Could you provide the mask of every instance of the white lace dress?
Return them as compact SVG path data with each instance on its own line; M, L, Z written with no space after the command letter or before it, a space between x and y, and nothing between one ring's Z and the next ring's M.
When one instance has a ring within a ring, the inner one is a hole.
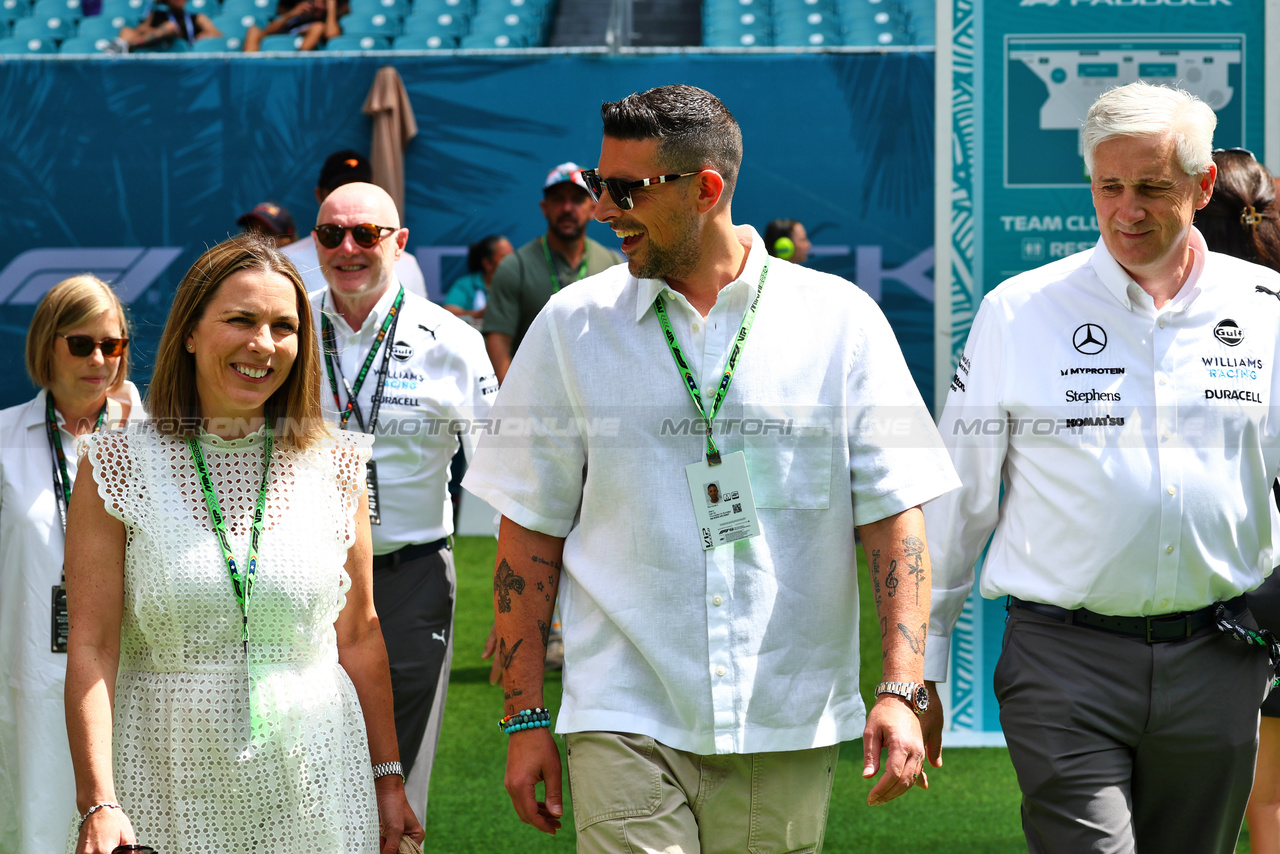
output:
M334 623L352 583L343 566L355 532L353 520L372 440L362 434L344 432L303 453L274 450L256 584L250 605L248 662L241 642L241 615L186 442L147 430L90 436L85 447L107 509L124 522L127 532L120 662L116 686L113 733L115 790L141 841L163 854L309 854L377 852L377 812L365 726L354 687L338 661ZM229 441L203 435L202 446L227 524L231 550L243 566L263 465L262 435Z

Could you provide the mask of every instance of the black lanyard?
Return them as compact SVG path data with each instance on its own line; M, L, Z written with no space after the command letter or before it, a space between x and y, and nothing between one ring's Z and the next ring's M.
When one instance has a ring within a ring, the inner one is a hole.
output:
M61 439L61 432L56 422L55 403L52 393L46 391L46 430L53 463L52 470L53 490L65 536L67 511L72 489L72 484L69 477L65 455ZM93 431L98 432L102 427L107 416L108 404L104 401Z
M327 372L342 428L346 429L349 420L354 413L361 431L373 433L382 401L384 387L388 372L392 343L383 348L383 358L379 370L376 388L371 403L371 416L367 429L357 398L380 346L389 337L393 343L405 292L402 285L382 324L371 348L359 372L354 387L347 382L337 361L338 352L332 324L324 313L324 297L321 302L321 321L324 354ZM347 396L347 405L343 407L339 393L337 379L341 379Z
M544 256L548 265L553 292L558 292L560 288L560 280L557 272L545 237L539 237L544 252ZM577 277L574 281L580 281L585 277L587 270L587 259L586 248L584 245L583 258L580 264Z

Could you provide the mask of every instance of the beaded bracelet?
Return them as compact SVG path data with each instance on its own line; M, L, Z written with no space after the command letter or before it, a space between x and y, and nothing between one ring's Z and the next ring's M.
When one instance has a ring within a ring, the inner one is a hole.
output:
M498 726L505 734L510 735L521 730L540 728L549 728L551 723L551 716L549 710L544 708L525 709L518 713L506 716L498 722Z

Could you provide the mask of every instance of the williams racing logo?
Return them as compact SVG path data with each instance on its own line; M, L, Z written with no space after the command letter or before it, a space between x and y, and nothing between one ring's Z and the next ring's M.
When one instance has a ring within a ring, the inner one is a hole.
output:
M1073 346L1079 353L1089 356L1097 355L1105 349L1107 342L1107 335L1101 326L1093 323L1087 323L1078 327L1073 334Z
M1244 334L1235 321L1231 319L1225 319L1216 325L1213 331L1214 337L1225 345L1234 347L1240 344L1244 338Z

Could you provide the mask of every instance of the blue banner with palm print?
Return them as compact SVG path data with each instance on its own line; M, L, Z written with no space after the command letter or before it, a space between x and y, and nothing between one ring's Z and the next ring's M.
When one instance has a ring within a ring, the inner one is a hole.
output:
M121 59L6 59L0 66L0 180L7 203L0 208L0 331L0 405L11 405L32 396L22 363L23 338L35 304L52 283L86 269L114 282L132 311L135 373L145 381L176 283L203 249L237 231L236 217L267 198L288 207L303 231L315 222L315 182L325 155L345 147L368 151L372 125L361 109L379 66L394 65L402 75L420 132L406 148L406 223L433 296L463 271L465 245L489 233L506 233L517 246L546 230L538 205L546 172L566 159L591 167L599 156L600 104L652 86L680 82L701 86L720 96L743 125L746 160L733 202L734 220L762 228L773 217L802 220L816 248L811 265L857 282L880 302L894 326L918 385L931 389L933 365L933 217L934 63L931 54L716 55L689 53L636 56L540 53L527 55L256 58L148 57ZM589 233L609 247L618 242L603 225L593 224Z

